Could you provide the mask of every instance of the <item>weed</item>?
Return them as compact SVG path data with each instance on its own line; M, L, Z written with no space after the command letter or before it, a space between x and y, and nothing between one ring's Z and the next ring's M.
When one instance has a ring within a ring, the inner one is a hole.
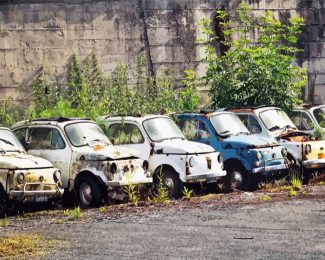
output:
M5 258L15 258L36 257L40 257L44 256L48 247L52 246L55 242L54 240L48 241L43 237L36 235L19 235L13 236L8 237L0 238L0 258L4 257Z
M7 227L11 225L11 223L8 219L4 218L6 219L0 219L0 227Z
M259 183L259 189L264 191L273 192L277 192L285 190L287 190L291 189L288 182L285 178L282 178L282 179L271 181L273 182L265 182Z
M157 203L167 203L165 202L169 201L168 191L163 182L162 175L162 170L161 168L159 175L157 175L158 179L157 193L153 201Z
M272 200L272 197L268 195L265 194L263 195L259 198L263 201L268 201Z
M80 219L82 215L80 207L79 206L75 208L76 209L70 210L68 209L63 211L64 216L68 217L70 221L71 220L76 220Z
M129 199L133 205L137 207L139 203L140 199L140 198L137 192L137 185L132 183L131 180L132 177L130 173L125 177L128 179L128 184L124 186L123 187L123 191L127 194Z
M288 196L291 197L296 196L297 195L297 191L293 189L290 189L288 192Z
M193 193L193 190L191 190L184 186L184 188L183 193L186 199L192 198L191 197Z
M301 175L298 171L292 171L290 175L290 181L292 188L292 189L296 190L300 190L302 187L303 179Z
M104 213L106 212L106 207L100 207L99 209L99 213L103 214Z

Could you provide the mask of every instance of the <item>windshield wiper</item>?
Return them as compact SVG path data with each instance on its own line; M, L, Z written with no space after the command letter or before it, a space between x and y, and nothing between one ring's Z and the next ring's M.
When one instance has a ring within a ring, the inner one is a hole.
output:
M290 125L287 125L282 128L286 129L296 129Z
M250 135L252 133L242 131L240 132L239 132L235 134L236 136L240 134Z
M229 130L225 130L225 131L218 133L222 135L222 134L226 134L231 132Z
M89 140L88 145L95 142L100 142L106 144L104 145L108 145L110 144L105 141L106 140L100 139L94 139L90 141Z
M12 146L14 146L14 144L13 144L9 141L5 139L0 138L0 142L1 141Z
M271 131L277 130L281 128L277 125L274 126L268 129Z
M182 139L183 140L185 138L181 137L171 137L169 138L170 140L177 139Z

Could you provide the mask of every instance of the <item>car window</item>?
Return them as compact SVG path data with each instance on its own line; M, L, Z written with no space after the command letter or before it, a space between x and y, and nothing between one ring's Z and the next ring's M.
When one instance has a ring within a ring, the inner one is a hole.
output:
M107 132L108 137L112 143L116 145L127 144L136 144L143 143L144 139L138 127L132 124L126 124L114 124L110 126Z
M238 114L238 116L249 131L250 133L254 134L258 134L262 132L261 126L259 124L257 120L254 116L250 115L248 115Z
M27 147L26 137L27 129L28 128L21 128L14 131L14 132L17 137L21 143L22 143L25 148Z
M211 135L205 123L199 120L193 119L185 120L187 119L182 119L177 121L177 123L185 136L188 140L197 139L202 139L209 138L212 136Z
M65 148L65 143L61 135L57 129L51 128L31 128L30 131L29 139L30 145L30 149L36 149L34 150L41 149L61 149Z
M302 111L293 111L291 114L291 118L292 120L299 130L311 130L314 128L313 123L310 117L306 112Z

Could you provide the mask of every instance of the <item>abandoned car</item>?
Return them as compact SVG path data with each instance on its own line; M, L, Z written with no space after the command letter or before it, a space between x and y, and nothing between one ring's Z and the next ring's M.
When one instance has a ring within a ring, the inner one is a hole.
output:
M250 131L254 134L261 136L274 138L288 150L288 154L287 157L292 164L308 169L319 169L325 167L325 141L321 140L314 140L307 134L298 130L297 128L288 116L282 109L275 107L267 107L263 106L261 107L232 108L227 110L235 112Z
M286 158L287 150L272 139L268 138L251 135L248 130L234 113L228 112L215 112L203 113L186 113L176 115L176 122L188 140L194 141L211 145L219 152L223 155L224 161L224 165L227 175L223 180L227 188L249 189L254 187L258 180L268 178L274 175L281 175L286 174L288 166Z
M44 159L29 155L28 156L21 144L11 130L0 126L0 216L3 217L14 202L31 202L29 201L42 202L61 197L63 193L60 171L54 167L50 162Z
M324 139L325 137L323 131L324 133L325 127L325 105L312 106L310 105L305 105L301 107L294 109L289 115L294 124L296 125L298 129L306 133L310 134L314 134L317 130L317 128L321 130L320 132L321 132L319 137Z
M108 194L116 194L116 187L132 184L139 184L152 183L152 178L148 169L148 162L139 158L136 153L124 148L119 148L112 145L101 129L95 122L86 119L66 118L58 117L60 118L52 118L36 119L29 123L22 122L15 124L12 128L30 154L39 156L48 159L57 167L61 170L63 187L68 191L75 191L77 201L84 206L98 206L106 196Z
M221 177L226 175L226 171L223 170L223 162L222 155L216 152L214 148L210 146L186 140L184 136L172 119L166 116L150 115L143 117L130 116L122 117L119 116L115 117L105 116L100 118L101 124L106 134L113 144L138 150L142 159L149 161L149 169L153 174L155 184L158 185L161 180L166 187L171 198L177 198L181 196L184 188L184 183L195 182L203 182L216 183Z

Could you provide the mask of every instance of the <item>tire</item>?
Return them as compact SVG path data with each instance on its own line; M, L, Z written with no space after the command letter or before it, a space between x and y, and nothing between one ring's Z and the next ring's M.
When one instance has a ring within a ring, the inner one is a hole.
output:
M161 178L164 185L168 192L168 194L169 198L173 199L177 199L181 197L182 197L183 193L184 185L175 172L169 169L163 169ZM154 177L154 181L156 188L159 187L160 181L157 174Z
M76 203L76 199L75 192L73 191L68 191L70 190L66 188L65 190L64 188L64 192L62 196L62 202L63 206L70 207L74 207Z
M227 191L232 191L236 189L243 190L248 190L253 188L253 176L249 177L246 171L242 166L236 165L234 166L228 167L228 169L226 169L227 173L225 181L225 186Z
M0 218L3 218L7 216L8 210L8 204L9 202L8 197L2 186L0 184Z
M77 195L77 199L79 204L84 207L89 207L93 206L97 207L100 206L103 197L101 188L98 182L91 177L80 177L78 181L77 190L76 189Z

